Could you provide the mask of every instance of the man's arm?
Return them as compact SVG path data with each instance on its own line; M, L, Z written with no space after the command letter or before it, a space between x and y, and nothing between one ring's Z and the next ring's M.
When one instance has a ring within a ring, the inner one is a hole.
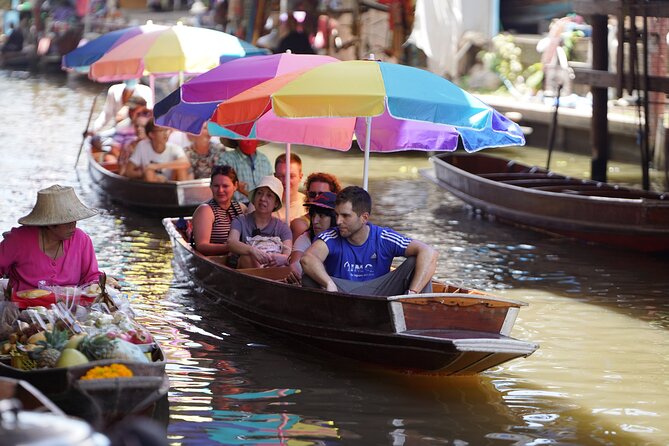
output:
M324 265L325 260L329 254L329 250L326 243L319 239L316 239L310 247L305 252L300 261L303 269L303 273L307 275L328 291L338 291L337 286L327 272Z
M438 252L430 246L418 240L412 240L406 249L405 256L407 257L416 256L416 264L413 276L410 285L409 290L419 293L429 282L432 278L436 269L436 265L438 257Z
M126 165L125 172L125 176L136 179L139 178L143 178L144 172L142 168L131 161L128 161Z

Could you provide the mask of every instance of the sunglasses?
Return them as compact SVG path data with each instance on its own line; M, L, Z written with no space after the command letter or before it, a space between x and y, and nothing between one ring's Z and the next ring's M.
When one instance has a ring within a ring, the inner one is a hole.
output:
M256 228L254 229L253 229L252 233L252 237L258 236L262 234L261 233L260 229Z
M313 199L320 195L322 192L307 191L306 193L308 198Z

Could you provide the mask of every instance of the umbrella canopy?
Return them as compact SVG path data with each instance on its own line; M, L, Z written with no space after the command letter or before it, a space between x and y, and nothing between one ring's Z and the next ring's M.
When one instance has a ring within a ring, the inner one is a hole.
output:
M428 150L456 150L459 137L466 151L473 152L484 148L525 144L524 136L517 125L478 99L445 79L421 69L370 60L366 61L347 61L321 65L305 71L294 72L269 80L233 97L217 106L212 121L237 133L245 135L253 131L261 138L261 124L280 118L300 119L327 118L347 118L356 120L354 127L358 139L365 142L365 168L363 186L367 188L367 167L369 151L388 151L413 149ZM284 142L302 143L300 134L288 135L284 134ZM348 135L349 145L353 135ZM327 147L321 143L312 145Z
M174 128L191 133L199 133L203 123L209 120L217 105L235 95L269 79L291 72L303 70L326 63L339 61L331 56L306 55L282 53L243 59L233 60L220 65L205 73L193 78L163 100L157 103L154 109L157 124Z
M146 25L136 26L126 28L110 32L88 42L63 56L61 65L63 70L83 72L88 72L91 64L97 61L107 52L131 38L144 33L159 30L166 29L166 26L156 25L148 21Z
M146 74L155 75L170 75L182 73L201 73L217 66L222 62L253 55L266 54L265 50L256 47L232 35L209 29L177 24L163 29L140 34L120 44L108 52L91 66L90 77L95 80L105 82L138 78Z

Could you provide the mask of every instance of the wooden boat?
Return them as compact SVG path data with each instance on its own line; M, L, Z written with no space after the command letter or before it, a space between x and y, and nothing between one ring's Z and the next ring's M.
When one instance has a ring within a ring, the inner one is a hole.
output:
M141 363L118 360L100 360L77 366L66 368L50 368L30 370L23 370L12 367L7 359L0 361L0 376L24 381L35 387L67 414L81 418L99 428L108 426L130 415L153 415L166 397L169 387L169 380L165 371L165 360L162 350L156 346L152 352L153 363ZM133 373L133 377L127 378L79 380L90 369L97 366L107 366L113 363L126 365Z
M118 174L118 165L114 163L99 163L88 149L88 168L94 187L113 201L147 214L164 216L169 215L191 215L198 205L211 199L210 179L202 179L183 181L172 181L164 183L154 183L125 177Z
M512 161L484 154L461 154L449 153L431 157L434 168L434 181L471 206L504 220L536 229L587 241L647 252L669 251L669 194L644 191L596 181L568 177L537 167L531 167Z
M291 270L287 267L236 270L225 266L225 258L220 256L205 256L193 249L176 226L176 220L167 218L162 221L172 241L176 261L190 274L193 281L219 299L221 315L232 313L257 325L321 348L328 352L400 370L449 375L475 374L515 358L528 356L538 348L536 344L513 339L510 334L518 312L524 303L492 296L476 291L434 283L434 293L386 297L341 294L287 284L284 280Z
M103 435L94 431L90 425L82 420L66 416L59 408L42 393L32 385L24 381L8 378L0 377L0 436L3 444L84 444L93 446L97 445L101 446L109 444L109 439Z

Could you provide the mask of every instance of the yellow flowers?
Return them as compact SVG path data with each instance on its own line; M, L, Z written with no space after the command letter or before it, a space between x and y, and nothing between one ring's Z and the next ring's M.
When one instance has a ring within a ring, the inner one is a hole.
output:
M120 364L112 364L108 366L97 366L89 370L85 375L80 378L82 380L101 379L124 378L128 378L133 377L133 373L129 368L124 365Z

